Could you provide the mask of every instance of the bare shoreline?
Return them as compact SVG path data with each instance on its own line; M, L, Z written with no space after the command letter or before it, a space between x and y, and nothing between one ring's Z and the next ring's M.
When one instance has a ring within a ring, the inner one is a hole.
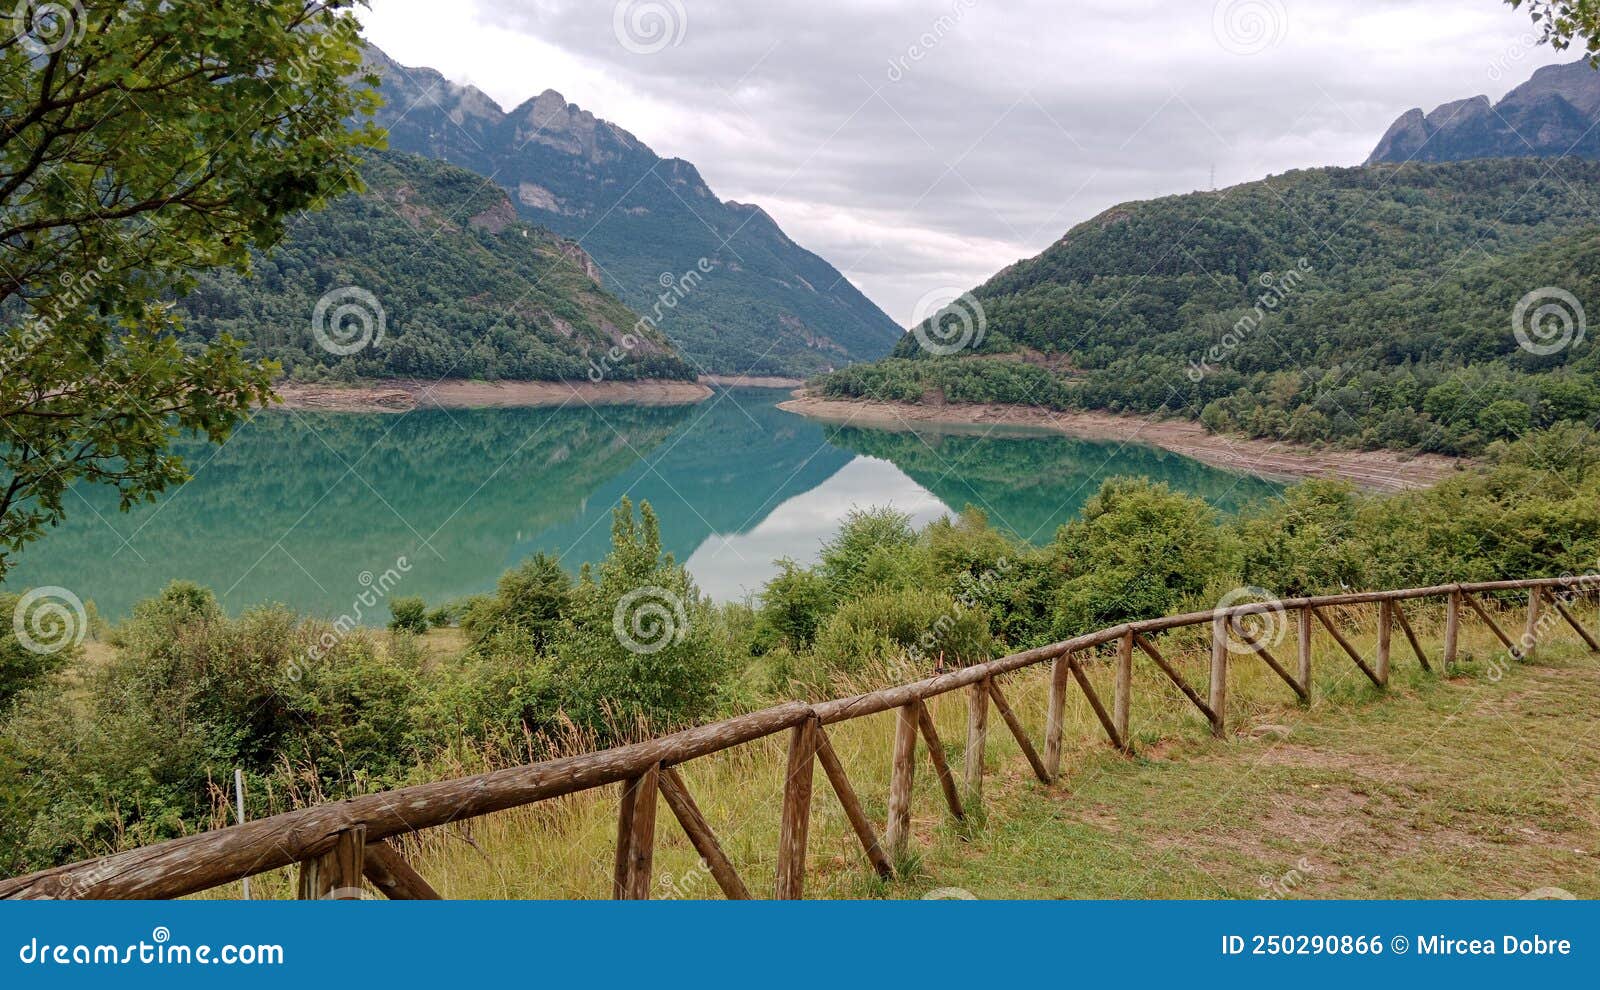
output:
M831 423L904 430L941 426L1001 426L1048 430L1085 439L1136 442L1157 446L1217 467L1284 481L1318 478L1345 480L1367 490L1390 492L1431 486L1468 466L1471 461L1432 454L1411 455L1393 451L1361 451L1313 448L1281 442L1210 434L1197 422L1176 419L1158 420L1101 412L1057 412L1033 407L992 404L929 406L918 404L824 398L799 390L778 408L806 417Z
M780 376L707 374L700 376L698 380L701 384L719 387L794 389L802 387L805 383L803 379Z
M568 404L692 405L701 402L713 393L709 386L696 382L669 380L607 381L603 382L519 381L490 382L458 379L435 381L396 379L353 385L317 383L281 383L274 387L285 408L342 412L403 412L418 408L480 408L547 407Z

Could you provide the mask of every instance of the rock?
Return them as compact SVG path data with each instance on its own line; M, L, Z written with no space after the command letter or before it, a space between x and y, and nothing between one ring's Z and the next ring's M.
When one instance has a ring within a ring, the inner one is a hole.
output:
M1511 91L1496 105L1483 95L1445 103L1426 115L1417 107L1399 116L1382 137L1365 164L1417 161L1436 162L1495 157L1550 157L1570 155L1583 158L1600 158L1600 129L1594 126L1600 119L1600 75L1585 59L1565 65L1541 67L1529 80Z

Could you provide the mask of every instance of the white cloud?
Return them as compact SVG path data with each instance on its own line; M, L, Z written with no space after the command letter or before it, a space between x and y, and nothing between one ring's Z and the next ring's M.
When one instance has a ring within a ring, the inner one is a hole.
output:
M633 132L662 155L693 161L719 196L763 206L795 240L829 259L894 317L905 322L916 299L937 285L975 284L1006 263L1039 252L1072 225L1124 200L1184 192L1240 182L1293 168L1358 164L1400 112L1484 92L1497 99L1540 65L1568 59L1545 49L1530 49L1528 15L1489 0L1181 0L928 0L623 0L665 11L679 30L653 55L627 50L613 30L615 4L596 0L473 0L442 6L417 0L375 0L364 17L370 39L404 64L431 66L511 107L547 88Z

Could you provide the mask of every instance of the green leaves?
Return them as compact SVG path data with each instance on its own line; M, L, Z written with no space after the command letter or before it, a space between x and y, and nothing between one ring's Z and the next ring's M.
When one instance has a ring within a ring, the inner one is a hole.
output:
M1179 612L1215 587L1236 583L1240 559L1238 544L1232 534L1219 525L1216 512L1202 500L1141 478L1109 478L1083 508L1082 518L1062 528L1050 550L1064 578L1057 593L1056 633L1063 637L1118 623Z
M1542 41L1557 50L1567 50L1575 40L1581 42L1594 63L1600 54L1600 3L1595 0L1505 0L1513 8L1526 7L1536 27L1542 30Z
M0 44L0 418L0 579L15 551L63 516L62 493L77 479L113 484L126 504L151 497L185 477L181 463L165 453L172 436L188 430L220 441L252 408L269 400L274 365L244 360L239 344L225 336L198 348L178 346L178 323L164 300L187 291L203 268L248 265L250 248L278 239L288 216L355 187L355 151L377 141L370 125L349 129L347 122L370 114L376 98L346 85L360 67L359 32L346 0L167 0L161 3L89 1L72 6L82 14L62 44Z

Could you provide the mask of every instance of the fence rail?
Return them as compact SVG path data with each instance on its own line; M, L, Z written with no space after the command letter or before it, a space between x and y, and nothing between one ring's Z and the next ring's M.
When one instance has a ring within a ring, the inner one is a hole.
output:
M1368 679L1381 688L1388 684L1393 630L1398 625L1424 669L1434 669L1402 609L1402 602L1445 598L1445 640L1437 670L1446 673L1456 657L1461 621L1469 609L1516 658L1526 658L1537 643L1546 603L1597 652L1600 646L1560 594L1600 589L1600 575L1459 584L1251 603L1124 624L910 683L811 705L792 702L616 748L323 804L0 881L0 898L167 898L183 896L298 863L300 898L359 896L363 879L391 899L427 899L439 896L386 839L613 784L620 786L613 894L620 899L648 897L659 794L729 898L751 897L675 767L785 731L789 735L775 892L780 899L802 897L815 765L818 761L873 869L888 878L908 844L917 740L923 738L951 816L962 818L967 810L925 702L966 688L969 707L964 783L967 804L980 799L989 710L992 705L1042 782L1059 773L1064 704L1072 682L1078 684L1113 746L1130 752L1129 719L1134 658L1141 653L1181 690L1219 737L1224 735L1231 636L1236 636L1304 701L1310 699L1314 624L1321 625ZM887 819L880 838L827 738L826 726L890 711L897 713ZM1007 673L1048 662L1052 665L1042 756L1009 705L999 679ZM1210 678L1203 697L1160 652L1151 637L1158 632L1210 624ZM1249 632L1241 618L1265 613L1297 616L1297 663L1292 671ZM1379 604L1377 647L1370 663L1337 627L1336 607ZM1515 641L1477 599L1480 594L1527 591L1527 622ZM1116 643L1114 692L1110 709L1092 686L1079 653Z

